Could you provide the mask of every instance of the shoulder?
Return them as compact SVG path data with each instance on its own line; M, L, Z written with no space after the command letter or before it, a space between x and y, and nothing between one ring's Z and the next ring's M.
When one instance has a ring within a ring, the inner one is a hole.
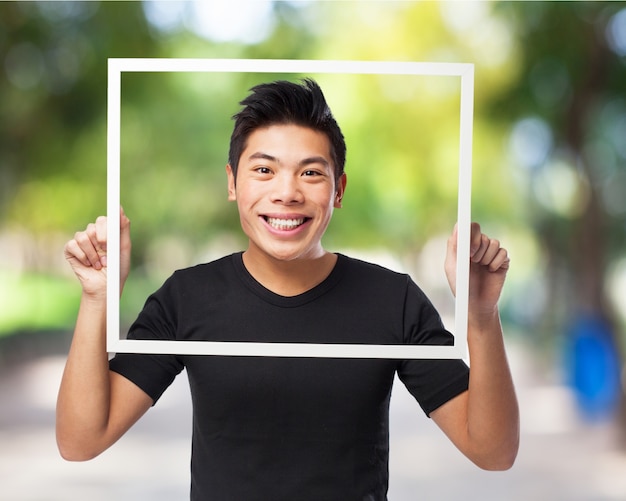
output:
M189 294L204 293L209 290L218 290L230 283L234 283L234 278L235 272L233 262L236 258L237 254L233 254L205 263L197 264L189 267L176 270L167 278L156 293L157 296L166 296L171 295L181 297L189 296Z
M415 300L430 302L422 289L408 273L399 271L395 271L382 265L359 259L339 254L339 261L345 269L344 273L356 287L364 291L371 289L375 289L380 297L380 293L393 295L400 294Z
M209 262L197 264L189 267L176 270L169 279L169 281L180 282L203 280L209 277L215 277L234 273L234 267L238 254L231 254Z
M359 274L363 276L379 278L386 278L392 280L406 281L410 277L406 273L395 271L379 264L348 256L342 254L338 254L338 262L345 268L346 272Z
M404 291L413 281L407 273L395 271L381 265L367 261L339 254L338 263L342 266L345 278L358 287L366 289L372 287L380 291L389 290L399 290Z

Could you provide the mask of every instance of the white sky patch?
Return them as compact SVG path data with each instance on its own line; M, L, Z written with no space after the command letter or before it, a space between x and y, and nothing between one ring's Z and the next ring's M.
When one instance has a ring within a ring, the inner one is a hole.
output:
M247 44L259 43L267 38L274 27L275 21L273 14L273 0L221 0L164 1L146 0L143 5L146 18L151 25L163 33L170 33L185 28L190 30L202 38L217 42L239 42Z
M218 2L195 0L192 4L189 15L186 20L186 25L201 37L218 42L240 42L248 44L259 43L269 36L274 26L273 10L272 6L273 2L260 0L254 1L224 1Z
M144 14L148 22L154 27L160 31L166 33L177 31L183 23L185 11L190 4L182 1L164 1L144 0L143 7Z

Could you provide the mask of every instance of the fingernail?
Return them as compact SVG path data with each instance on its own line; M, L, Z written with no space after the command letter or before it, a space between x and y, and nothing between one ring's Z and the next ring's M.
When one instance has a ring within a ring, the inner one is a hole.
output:
M102 266L103 267L107 267L107 256L105 255L100 258L100 262Z

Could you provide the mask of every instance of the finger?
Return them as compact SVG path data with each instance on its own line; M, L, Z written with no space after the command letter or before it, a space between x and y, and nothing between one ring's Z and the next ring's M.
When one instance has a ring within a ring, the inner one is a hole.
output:
M498 253L500 249L500 241L493 239L487 239L488 243L487 242L487 247L480 261L480 264L485 265L490 265L491 263Z
M470 257L473 258L476 253L480 250L482 243L482 237L481 228L478 223L472 223L470 229Z
M485 234L480 234L480 239L477 243L473 243L475 251L471 255L471 261L475 263L481 263L490 245L490 240Z
M125 213L125 212L122 206L120 206L120 225L122 228L125 224L131 222Z
M131 245L130 232L130 219L126 215L123 209L120 206L120 245L121 249L130 249Z
M86 231L91 241L91 243L95 252L95 256L90 252L86 253L95 269L99 269L106 266L107 236L107 220L105 216L99 216L94 223L89 224Z
M452 233L448 239L447 243L447 247L448 253L452 253L456 256L458 241L458 222L454 227Z
M101 216L96 219L95 226L95 240L94 244L99 257L101 267L107 267L107 219L105 216Z
M122 208L120 210L120 274L121 280L120 287L124 283L130 270L131 249L130 220L125 214Z
M95 235L95 225L92 223L87 226L86 231L78 232L74 235L74 240L79 248L82 252L82 256L81 263L86 266L91 266L99 270L101 267L100 257L97 248L97 243ZM78 258L80 254L76 253L76 257Z
M69 261L77 261L85 266L90 266L90 262L76 240L77 239L72 239L66 243L64 250L65 257Z
M489 269L491 272L495 272L499 270L508 270L510 265L510 258L506 249L500 247L496 255L489 264Z
M107 246L107 219L105 216L101 216L96 219L95 226L95 230L96 248L100 251L106 252Z

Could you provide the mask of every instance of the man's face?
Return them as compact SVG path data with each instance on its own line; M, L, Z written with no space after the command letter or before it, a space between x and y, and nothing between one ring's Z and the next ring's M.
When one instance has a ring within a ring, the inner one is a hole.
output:
M249 239L248 253L259 253L277 260L313 259L323 256L321 239L331 219L333 208L340 207L346 183L344 174L335 187L333 164L331 160L329 140L325 134L308 128L295 125L274 125L256 130L248 137L247 144L239 160L236 183L231 167L227 165L229 200L237 202L242 227Z

